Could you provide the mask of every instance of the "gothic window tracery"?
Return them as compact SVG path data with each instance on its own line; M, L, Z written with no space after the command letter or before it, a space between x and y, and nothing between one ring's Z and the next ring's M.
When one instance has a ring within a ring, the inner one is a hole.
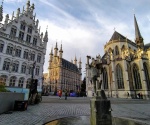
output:
M115 55L119 55L119 49L117 45L115 48Z
M124 89L124 83L123 78L123 74L121 66L118 64L116 67L116 73L117 81L118 89Z
M141 80L139 70L137 65L135 63L133 66L133 73L135 86L135 89L142 89Z
M103 75L103 79L104 89L108 89L108 76L106 68L104 68Z
M144 65L144 70L146 81L147 85L147 89L150 89L150 79L148 69L146 62L145 64L144 62L143 67Z

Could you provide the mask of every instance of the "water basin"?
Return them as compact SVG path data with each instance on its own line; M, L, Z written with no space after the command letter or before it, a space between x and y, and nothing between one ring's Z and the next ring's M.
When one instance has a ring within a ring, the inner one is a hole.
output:
M68 117L62 118L48 122L43 125L90 125L90 116L80 116L78 117ZM143 124L132 120L120 118L114 117L112 119L112 125L145 125Z

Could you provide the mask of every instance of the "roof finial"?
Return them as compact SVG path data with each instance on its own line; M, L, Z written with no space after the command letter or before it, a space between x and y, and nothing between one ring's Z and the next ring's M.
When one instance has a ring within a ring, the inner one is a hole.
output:
M115 33L116 29L114 26L114 31Z
M5 0L2 0L2 3L0 7L0 23L3 19L3 1Z

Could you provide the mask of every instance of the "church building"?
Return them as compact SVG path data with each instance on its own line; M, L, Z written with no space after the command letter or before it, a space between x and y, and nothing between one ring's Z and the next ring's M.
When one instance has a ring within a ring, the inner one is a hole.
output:
M69 91L73 91L75 92L79 90L81 85L82 73L82 66L81 58L78 63L77 65L77 59L75 55L74 64L72 60L71 62L63 58L63 54L62 43L59 51L56 42L56 45L54 49L54 53L53 54L53 49L51 50L49 63L48 72L48 76L49 80L48 80L50 87L50 92L55 92L60 89L63 90L67 89Z
M101 58L103 66L103 71L102 80L103 82L101 88L105 90L105 92L108 97L123 98L127 98L128 93L131 98L139 98L139 97L148 99L150 96L150 43L148 44L144 44L144 40L140 32L137 21L135 16L134 14L135 35L135 40L134 42L119 33L119 32L115 31L112 36L110 40L105 44L104 49L104 54ZM86 88L88 96L92 96L93 90L93 86L90 81L91 79L90 75L89 60L87 60L86 71L86 76L87 88Z
M13 11L11 17L7 14L4 20L4 23L2 23L3 17L3 5L1 5L0 10L0 84L7 86L24 88L28 88L28 84L30 83L33 69L34 70L33 77L34 78L39 80L40 81L42 80L43 74L43 66L44 64L47 45L48 39L48 34L47 29L44 35L42 32L40 35L39 21L40 20L36 19L36 14L34 14L35 5L34 4L30 5L30 0L28 0L26 4L26 8L23 7L21 11L18 7L16 14ZM42 82L40 82L38 85L39 90L42 86Z

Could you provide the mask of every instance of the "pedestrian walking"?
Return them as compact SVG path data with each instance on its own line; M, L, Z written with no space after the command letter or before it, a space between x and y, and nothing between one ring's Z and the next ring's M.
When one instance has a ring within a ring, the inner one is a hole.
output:
M68 92L69 91L65 90L65 100L67 100Z
M59 90L58 93L59 99L61 99L62 94L62 90Z

